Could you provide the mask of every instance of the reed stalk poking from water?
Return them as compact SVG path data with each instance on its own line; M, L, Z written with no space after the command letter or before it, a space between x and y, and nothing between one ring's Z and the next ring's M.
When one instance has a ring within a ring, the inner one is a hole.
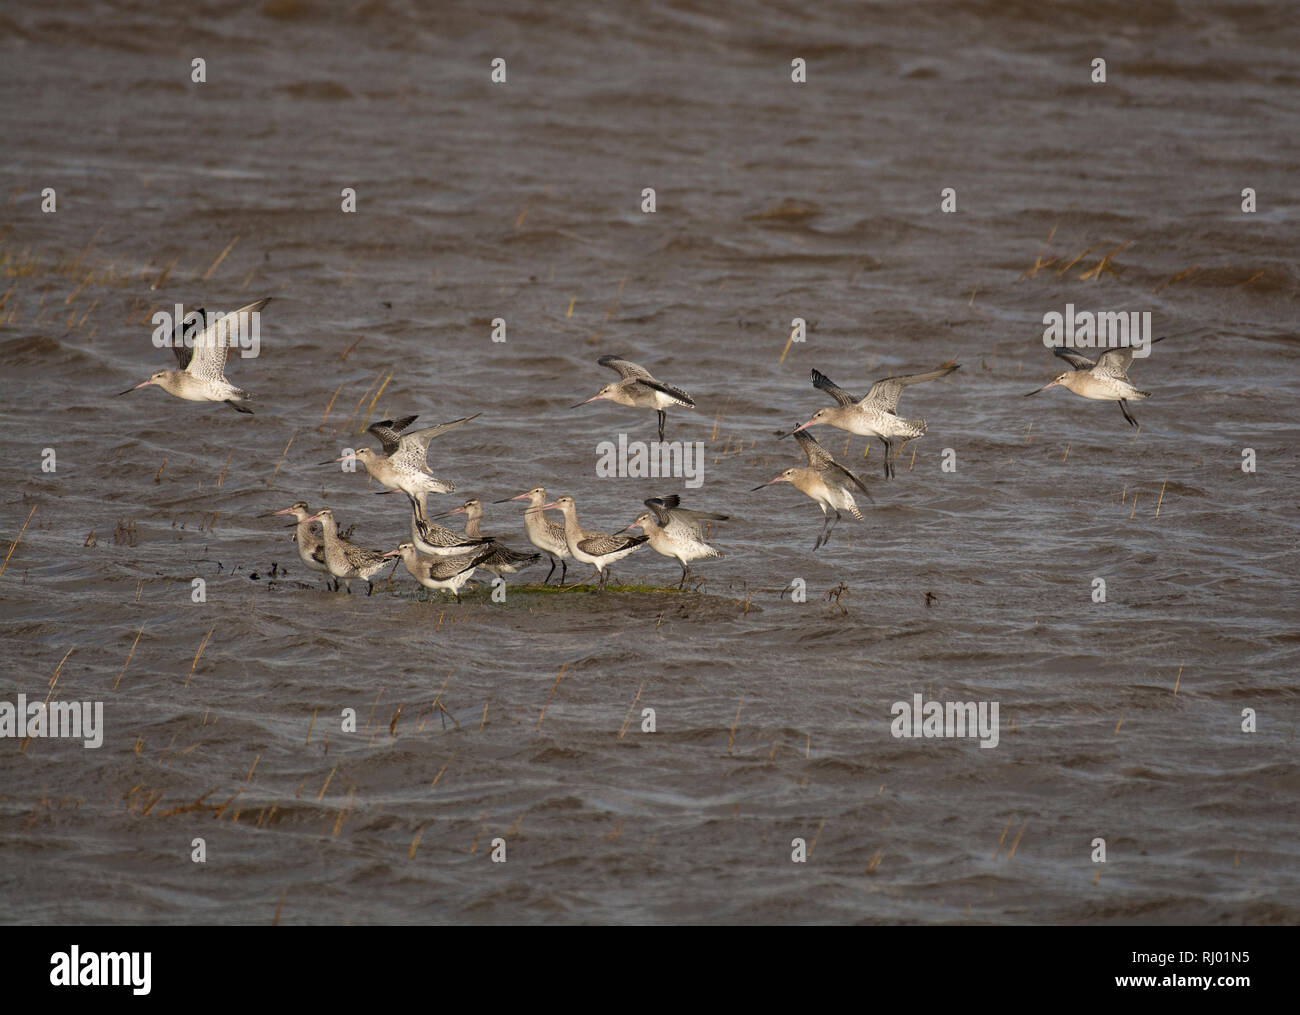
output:
M125 663L114 684L112 689L116 690L124 673L129 665L137 644L142 634L146 622L143 622L134 640Z
M197 651L193 661L184 686L188 687L190 683L193 673L210 637L215 630L215 624L205 636Z
M546 703L541 711L536 729L540 731L545 714L561 679L567 663L563 663L558 673L550 692Z
M3 564L0 564L0 576L2 576L12 555L23 535L36 509L34 504L18 535L13 542Z

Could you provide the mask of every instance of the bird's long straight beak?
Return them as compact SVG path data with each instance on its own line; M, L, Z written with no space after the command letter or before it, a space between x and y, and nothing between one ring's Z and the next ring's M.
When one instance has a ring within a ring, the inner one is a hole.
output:
M319 463L317 464L332 464L355 459L356 455L347 455L334 459Z
M575 409L591 402L592 402L597 400L604 396L598 394L588 399L569 407L569 409Z
M286 509L270 512L265 512L257 516L259 517L271 517L288 514L293 514L294 512L293 508Z
M118 393L114 397L126 394L138 389L155 383L152 379L148 379L123 391Z
M1026 393L1025 397L1029 397L1049 388L1058 385L1060 382L1054 379L1041 387L1030 392Z
M793 429L790 433L791 434L801 431L815 424L810 420Z
M543 505L542 508L544 510L557 508L557 502L553 502Z
M752 488L751 493L776 483L782 481L782 477L778 476L768 482Z
M492 502L496 504L508 503L514 501L529 499L529 494L525 493L517 496L494 501Z
M313 515L307 518L302 520L303 523L306 523L320 520L320 516L318 515Z
M401 550L396 549L385 553L382 556L386 558L389 557L399 556L401 554Z

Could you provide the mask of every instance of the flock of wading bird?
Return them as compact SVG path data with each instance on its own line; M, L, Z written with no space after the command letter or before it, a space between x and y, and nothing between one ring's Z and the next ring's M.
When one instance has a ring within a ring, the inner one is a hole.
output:
M647 544L660 555L678 560L682 570L680 589L690 579L690 562L725 555L706 541L705 522L724 521L729 516L685 509L676 495L647 499L646 510L620 532L606 533L582 527L573 497L566 495L550 500L543 486L493 503L528 501L523 524L528 540L539 552L523 553L482 532L483 504L474 497L453 510L430 516L427 496L453 493L455 484L433 476L426 459L431 440L474 420L476 415L410 431L416 415L381 421L366 428L382 445L382 453L364 447L321 465L355 461L389 493L405 492L411 505L410 539L389 552L366 548L341 535L331 509L313 510L303 501L269 515L294 515L294 537L302 563L323 575L334 592L358 578L368 582L396 556L423 588L458 593L479 568L499 576L539 563L544 552L552 563L543 585L561 568L560 584L565 583L569 558L591 565L602 589L612 565ZM894 461L905 445L927 433L925 419L898 416L899 398L909 386L945 377L961 366L951 360L930 371L879 379L862 398L839 387L817 369L810 372L813 386L831 397L836 405L817 409L807 421L776 437L795 436L808 463L787 469L754 490L786 481L817 503L823 512L823 525L813 550L825 545L844 511L863 521L853 492L872 498L863 480L835 460L807 429L824 424L883 443L885 479L895 476ZM225 379L224 370L231 339L243 315L260 312L270 300L264 298L210 322L200 308L190 334L182 334L180 321L174 325L171 342L180 369L158 371L121 395L152 384L188 401L225 402L243 414L253 412L242 403L254 396ZM1029 395L1060 385L1087 399L1117 401L1128 423L1138 426L1126 403L1147 398L1126 376L1133 356L1131 347L1107 350L1095 362L1063 347L1054 349L1072 367ZM659 439L663 442L668 407L696 408L688 392L658 380L641 365L607 354L596 362L617 372L620 377L571 409L599 400L657 412ZM464 530L458 533L434 520L464 514ZM545 515L549 510L559 511L563 523Z

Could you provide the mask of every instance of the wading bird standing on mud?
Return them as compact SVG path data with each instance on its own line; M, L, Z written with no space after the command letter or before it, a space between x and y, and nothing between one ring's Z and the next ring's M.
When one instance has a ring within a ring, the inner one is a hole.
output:
M546 517L543 509L547 501L547 494L544 487L538 486L525 493L493 503L507 503L520 500L529 500L529 505L524 514L525 529L529 540L535 547L547 553L551 561L551 568L543 584L547 584L557 565L561 565L562 573L559 582L563 585L567 572L567 559L571 556L566 538L564 526Z
M651 511L641 513L628 528L641 528L646 535L651 548L661 555L677 559L682 568L682 577L679 586L683 588L690 575L689 562L706 558L723 558L725 554L705 542L702 521L726 521L729 516L682 509L677 494L661 498L651 498L643 502Z
M333 579L333 591L338 591L337 579L333 578L325 561L323 539L317 537L311 528L311 511L306 502L297 502L289 508L270 513L274 516L292 514L298 520L291 526L296 529L294 537L300 558L309 569L325 575L328 588Z
M658 415L658 432L660 441L664 441L666 417L665 408L672 406L695 408L695 403L689 394L681 389L658 381L646 369L619 356L605 355L596 360L598 364L614 370L620 374L621 380L606 385L593 397L570 407L574 409L597 400L606 399L625 406L657 410Z
M303 520L303 524L313 521L321 521L324 546L324 559L329 571L335 578L343 580L346 590L350 594L350 579L361 578L367 582L369 596L373 591L373 584L370 580L371 576L383 569L387 562L382 552L362 547L340 536L331 509L324 509Z
M814 545L814 551L827 543L833 529L840 519L842 510L847 510L858 520L863 520L863 516L857 506L851 491L855 488L872 500L865 484L855 475L835 462L832 456L811 435L797 431L792 431L807 456L809 466L800 468L788 468L767 483L754 487L754 491L781 482L788 482L818 503L825 517L823 529Z
M231 384L223 374L230 346L238 343L240 336L247 333L249 318L243 316L257 313L270 302L270 298L264 298L208 323L204 310L200 308L186 317L197 317L196 321L187 326L182 320L174 323L170 343L179 365L177 370L158 370L144 381L118 394L122 395L150 385L158 386L171 395L189 401L224 402L241 413L252 414L252 410L238 403L253 398L252 394ZM204 324L202 330L193 335L198 323Z
M1064 347L1055 347L1052 352L1072 365L1072 370L1060 374L1042 387L1026 394L1026 398L1055 386L1061 386L1086 399L1117 401L1125 418L1132 427L1140 426L1128 409L1127 402L1150 398L1150 393L1136 388L1128 378L1127 371L1133 359L1132 347L1112 349L1103 353L1094 361ZM1152 339L1151 344L1162 341L1167 335Z
M860 398L838 387L827 377L815 369L810 372L813 385L831 396L839 405L817 410L810 419L791 433L816 425L827 424L860 436L877 436L885 446L884 476L888 478L894 475L893 439L900 438L899 453L908 441L921 437L927 432L926 420L919 418L905 418L897 415L898 402L906 387L943 377L960 368L959 364L950 361L931 371L909 375L893 376L876 381L865 396Z
M544 505L545 509L559 509L564 516L566 538L570 552L578 561L591 564L599 577L599 585L603 588L606 582L608 566L629 555L648 539L645 535L634 536L619 534L607 534L582 528L578 521L574 499L566 494L550 504Z

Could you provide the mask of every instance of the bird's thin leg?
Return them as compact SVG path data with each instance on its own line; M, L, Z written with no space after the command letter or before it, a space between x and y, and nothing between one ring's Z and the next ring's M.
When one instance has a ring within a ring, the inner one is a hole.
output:
M678 587L684 590L684 587L689 575L689 571L685 563L681 562L682 572L682 576Z
M560 583L562 586L565 582L567 574L567 560L561 559L562 574Z
M557 565L557 558L548 552L548 556L550 556L551 562L551 567L543 583L544 585L549 583L549 581Z
M662 410L658 410L658 428L659 440L662 444L664 440L665 433L666 413Z
M890 440L880 436L880 441L884 444L885 448L883 471L886 479L891 476L890 453L892 446Z
M373 583L368 579L366 579L368 587L367 597L373 594Z
M1118 403L1125 418L1133 427L1138 427L1139 425L1135 418L1131 415L1127 407L1126 399L1119 399Z

